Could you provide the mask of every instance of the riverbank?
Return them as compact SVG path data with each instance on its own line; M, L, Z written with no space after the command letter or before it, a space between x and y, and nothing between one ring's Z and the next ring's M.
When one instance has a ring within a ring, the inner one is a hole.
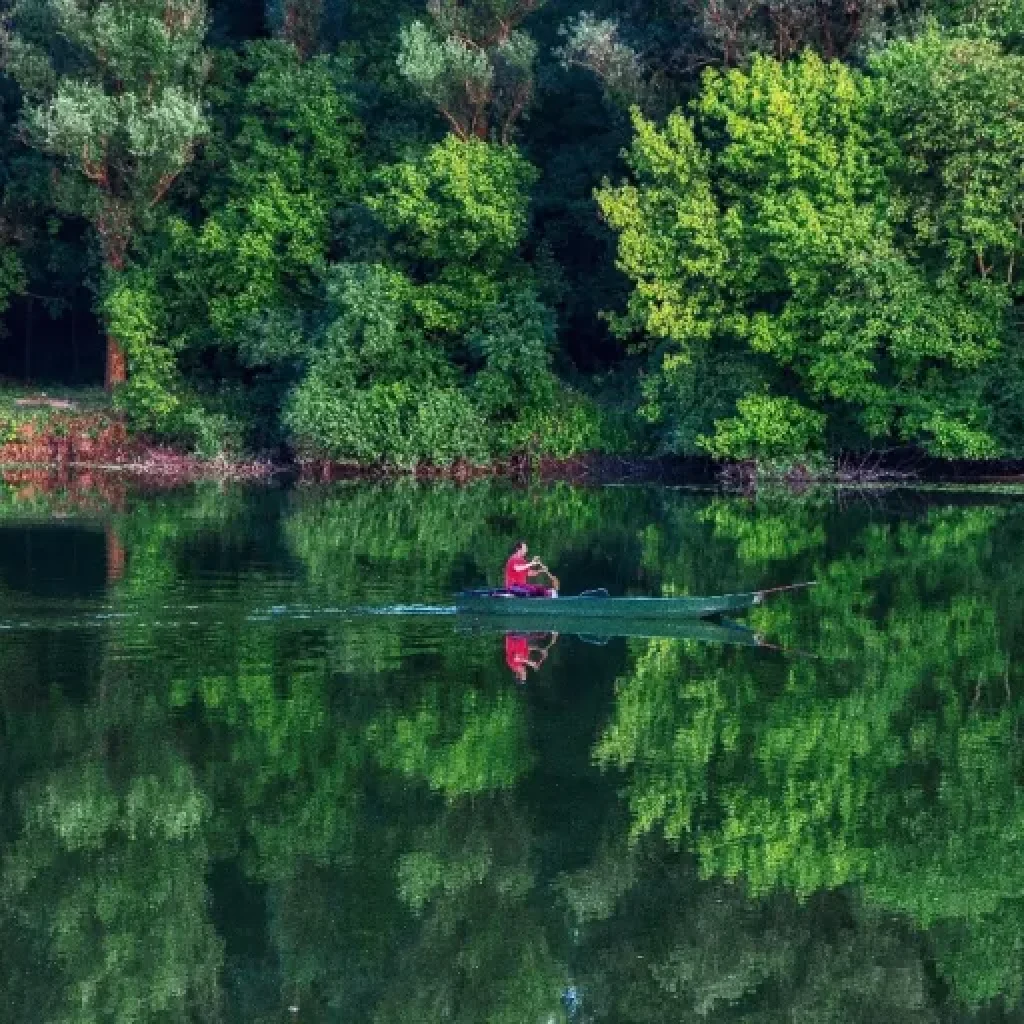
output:
M53 393L5 388L0 391L0 466L8 470L63 474L120 473L160 489L205 480L260 482L278 480L319 483L353 480L448 480L461 483L487 479L564 482L586 485L633 483L705 485L745 493L778 486L795 493L823 487L856 488L912 485L1017 488L1024 486L1024 460L950 461L929 458L913 448L792 461L786 463L720 462L705 457L623 456L594 452L561 459L526 451L481 464L459 459L448 465L421 464L413 467L293 458L286 453L238 455L206 459L132 431L102 391Z
M223 456L207 460L132 431L102 391L52 393L5 388L0 391L0 466L15 468L48 468L83 472L116 471L167 485L210 479L247 481L270 480L283 477L308 482L399 479L471 481L480 479L547 480L595 484L617 482L666 482L684 477L714 482L714 466L708 459L626 458L596 452L563 459L523 452L480 465L463 459L444 466L425 464L410 467L310 459L295 459L285 454Z
M130 430L124 419L102 391L46 392L5 387L0 392L0 463L5 469L65 473L117 472L172 486L202 479L247 480L268 479L295 468L269 458L251 457L203 459Z

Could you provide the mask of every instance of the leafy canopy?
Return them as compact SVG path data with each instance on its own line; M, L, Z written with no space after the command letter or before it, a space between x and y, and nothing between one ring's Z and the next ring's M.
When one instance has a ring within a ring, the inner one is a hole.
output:
M656 375L671 382L693 359L741 356L771 394L788 399L793 416L799 406L824 418L831 441L865 444L896 440L922 441L938 454L976 456L992 454L997 447L980 404L980 371L999 351L1008 299L1005 284L934 261L911 230L907 199L894 182L893 163L900 161L899 139L877 127L881 85L840 64L808 54L786 64L758 57L748 72L708 73L692 119L674 113L663 130L634 113L636 134L628 158L634 182L599 190L602 210L620 235L619 262L635 284L626 316L616 324L623 335L639 330L662 343L655 362ZM742 432L724 424L700 444L724 456L759 446L752 404L739 408ZM794 433L792 455L803 452L808 437L804 429ZM654 415L668 423L682 412L661 404ZM746 434L753 439L736 447L729 439Z

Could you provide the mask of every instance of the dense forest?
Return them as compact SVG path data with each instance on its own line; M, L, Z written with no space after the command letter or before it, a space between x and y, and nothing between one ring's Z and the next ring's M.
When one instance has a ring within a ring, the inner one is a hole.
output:
M8 0L0 43L0 302L4 316L0 371L14 379L104 383L134 428L184 443L205 454L280 447L313 457L403 466L491 460L523 449L564 457L590 451L790 460L911 445L936 456L975 459L1024 455L1024 288L1024 4L1015 0L214 0Z

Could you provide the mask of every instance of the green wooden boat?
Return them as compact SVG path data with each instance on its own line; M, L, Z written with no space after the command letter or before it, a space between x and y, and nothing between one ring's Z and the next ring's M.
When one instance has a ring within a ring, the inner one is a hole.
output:
M456 599L456 612L478 616L498 616L510 622L545 619L552 629L558 629L558 622L563 619L597 621L607 619L642 621L669 621L738 614L762 602L766 594L775 591L761 591L713 596L658 597L613 597L602 591L589 592L578 596L544 598L518 597L507 591L482 589L461 592Z

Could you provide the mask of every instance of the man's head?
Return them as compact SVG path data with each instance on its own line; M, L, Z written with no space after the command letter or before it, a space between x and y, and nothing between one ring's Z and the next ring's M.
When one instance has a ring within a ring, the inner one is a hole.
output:
M527 544L525 540L518 540L514 546L511 553L515 556L523 557L526 555L528 548Z

